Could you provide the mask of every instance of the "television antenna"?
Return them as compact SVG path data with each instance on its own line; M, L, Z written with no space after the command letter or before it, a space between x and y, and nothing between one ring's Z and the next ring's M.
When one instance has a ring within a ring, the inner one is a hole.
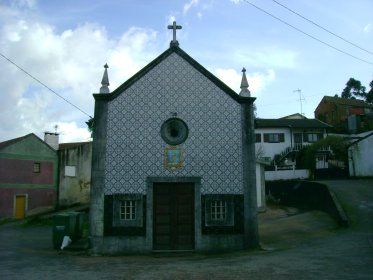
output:
M305 116L304 115L303 110L302 101L305 101L305 99L302 94L301 91L301 89L295 89L297 90L293 90L293 92L297 92L299 94L300 110L301 115Z

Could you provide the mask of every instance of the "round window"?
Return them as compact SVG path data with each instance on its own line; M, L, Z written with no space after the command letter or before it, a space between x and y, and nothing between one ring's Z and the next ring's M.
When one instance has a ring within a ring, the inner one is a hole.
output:
M188 128L185 122L180 119L176 118L171 118L164 122L161 127L161 136L162 138L167 144L172 145L178 145L186 141L186 140L188 136Z

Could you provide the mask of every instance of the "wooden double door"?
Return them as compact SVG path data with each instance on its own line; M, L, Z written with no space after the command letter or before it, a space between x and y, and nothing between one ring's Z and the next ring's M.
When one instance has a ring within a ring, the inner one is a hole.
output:
M194 206L194 184L186 183L155 183L153 189L153 250L193 250L194 248L195 235L194 228L195 215Z

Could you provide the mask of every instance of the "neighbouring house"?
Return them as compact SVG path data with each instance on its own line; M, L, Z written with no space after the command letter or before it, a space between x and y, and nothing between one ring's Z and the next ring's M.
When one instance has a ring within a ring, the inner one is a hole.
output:
M373 132L370 132L360 139L350 144L348 148L349 175L354 177L358 177L373 176Z
M364 131L373 130L373 105L367 103L361 100L355 99L349 99L337 97L324 96L320 102L315 110L315 118L333 126L333 131L339 133L359 133Z
M316 119L309 119L299 114L295 114L283 118L275 119L255 119L255 140L256 154L257 158L261 158L270 161L275 160L277 164L281 163L285 163L285 165L294 165L295 153L301 150L305 146L313 143L326 137L331 126L323 122Z
M56 151L34 134L32 133L27 135L0 143L0 218L23 218L29 215L46 210L54 209L56 205L57 189L58 180L57 171L58 161Z
M91 174L92 148L92 142L80 142L76 143L63 143L59 144L58 156L59 160L59 197L58 199L59 207L67 207L76 204L85 204L89 203L90 194Z
M169 48L127 81L110 93L106 66L99 95L94 93L95 106L93 138L90 221L92 251L99 253L143 252L160 251L211 251L258 247L257 207L253 115L253 103L255 98L250 97L245 71L243 72L240 95L233 91L180 48L175 36Z

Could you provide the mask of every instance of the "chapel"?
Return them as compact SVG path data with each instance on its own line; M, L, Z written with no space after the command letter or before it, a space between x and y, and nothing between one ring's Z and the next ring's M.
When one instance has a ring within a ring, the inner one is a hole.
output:
M257 247L259 243L257 220L253 103L255 98L251 97L244 68L243 70L240 94L235 92L180 48L175 32L182 27L174 23L168 27L174 32L169 48L111 93L109 89L108 66L105 66L100 93L94 94L95 104L93 136L90 220L90 236L92 252L109 254L184 251L211 251L234 250Z

